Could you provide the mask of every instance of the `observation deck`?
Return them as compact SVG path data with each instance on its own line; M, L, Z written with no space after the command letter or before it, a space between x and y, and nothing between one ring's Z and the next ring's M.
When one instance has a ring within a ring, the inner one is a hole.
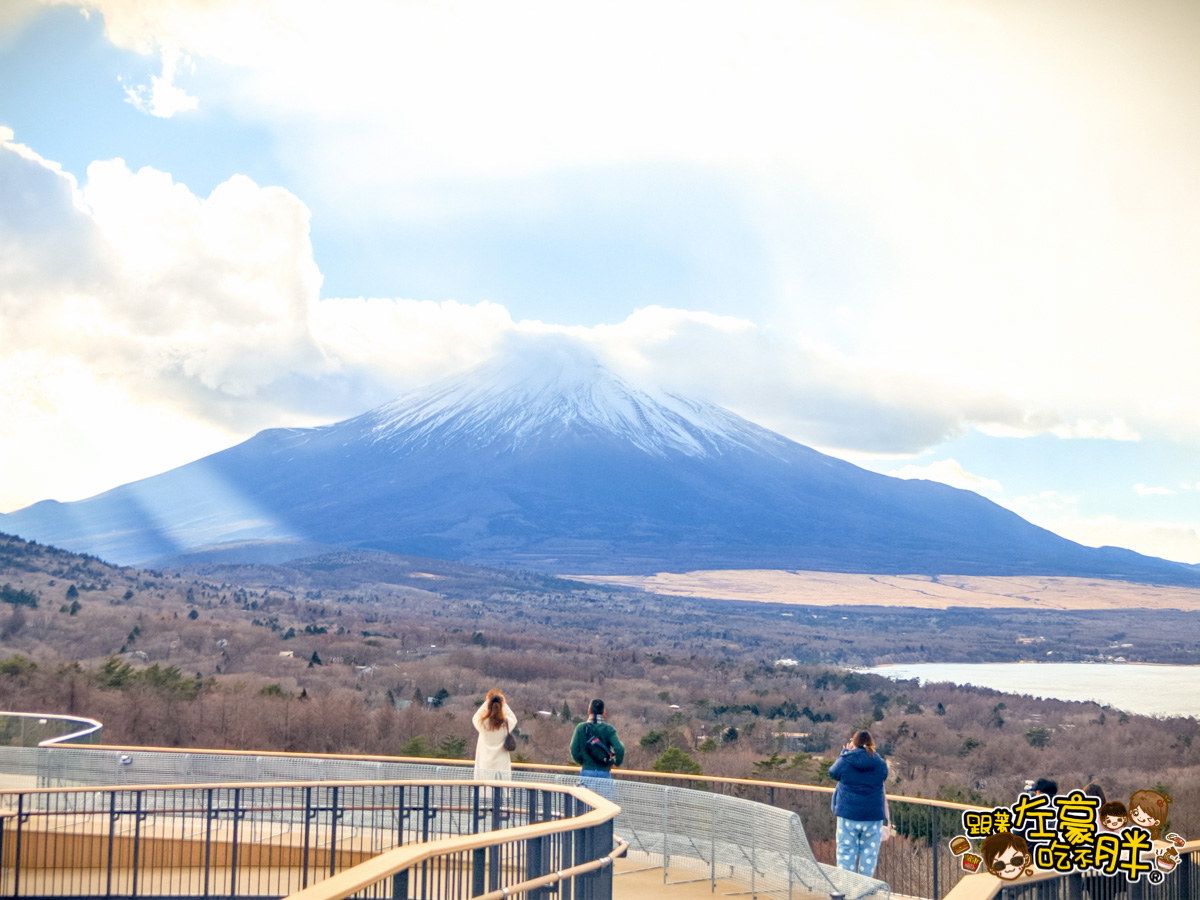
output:
M1041 872L1014 884L986 875L965 875L944 843L961 829L962 804L888 796L895 836L882 846L876 880L834 868L830 788L750 780L621 771L606 798L578 786L577 769L516 764L512 780L475 782L469 761L64 745L51 739L38 746L0 749L0 899L234 897L249 900L339 900L347 896L406 898L530 897L687 899L720 894L820 900L909 897L925 900L989 900L1004 891L1004 900L1115 900L1083 891L1080 877ZM1180 868L1162 886L1131 885L1127 900L1200 900L1200 881L1191 872L1200 841L1182 847Z

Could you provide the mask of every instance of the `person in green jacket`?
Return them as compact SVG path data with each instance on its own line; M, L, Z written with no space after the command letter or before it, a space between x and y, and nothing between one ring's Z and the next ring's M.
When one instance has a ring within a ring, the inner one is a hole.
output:
M614 766L620 766L623 761L625 749L617 734L616 729L604 720L605 706L601 699L593 699L589 705L589 718L575 727L570 747L570 753L573 761L581 766L580 784L608 798L612 798L610 769ZM606 747L611 749L607 755L595 751ZM598 737L599 744L591 740Z

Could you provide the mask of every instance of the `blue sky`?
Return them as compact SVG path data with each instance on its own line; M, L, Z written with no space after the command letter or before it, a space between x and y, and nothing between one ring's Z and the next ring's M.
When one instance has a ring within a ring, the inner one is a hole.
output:
M560 3L249 0L15 0L0 9L0 512L46 498L75 500L223 448L269 426L314 424L354 415L409 388L482 362L500 341L565 331L634 377L705 396L797 440L879 471L969 487L1072 539L1200 563L1200 302L1200 110L1200 10L1185 1L1138 4L996 0Z

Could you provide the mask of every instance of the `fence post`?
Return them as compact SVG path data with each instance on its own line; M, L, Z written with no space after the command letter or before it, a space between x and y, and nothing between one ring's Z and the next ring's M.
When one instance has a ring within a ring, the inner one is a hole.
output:
M109 791L109 828L107 858L106 896L111 896L112 892L113 858L117 816L116 803L116 791Z
M478 848L472 851L471 860L471 893L473 897L486 893L486 849Z
M940 840L939 830L940 818L939 809L933 805L929 807L931 817L930 836L932 852L932 890L933 900L940 900L939 869L939 858L938 847Z
M546 874L547 870L544 864L543 856L545 849L543 837L528 839L525 843L526 862L524 879L534 879ZM533 898L544 896L544 890L539 888L529 892L529 896Z
M229 896L234 898L237 894L237 873L239 853L240 825L242 817L241 796L242 788L234 788L232 824L232 838L230 852L230 869Z
M664 885L667 881L668 873L668 868L670 861L668 839L669 798L671 787L664 787L662 794L662 832L663 840L662 847L663 869L663 879Z
M757 862L757 820L756 818L751 821L751 840L752 846L751 851L751 896L757 898L756 882Z
M404 785L399 785L395 788L396 792L397 818L397 846L401 846L405 843L404 838L404 827L405 821L409 818L409 814L406 808L406 791Z
M710 850L710 892L715 893L716 849L717 807L717 794L712 792L709 796L710 811L709 816ZM789 860L789 871L790 869L790 858ZM789 890L789 900L791 899Z
M132 852L131 895L136 897L137 891L141 829L143 817L143 800L145 792L140 790L135 793L136 800L135 805L135 828Z
M480 830L480 822L485 813L481 812L481 802L482 786L475 784L470 787L471 795L471 807L472 811L471 826L471 834L478 834Z
M614 823L611 819L595 827L596 837L596 848L597 854L594 859L609 855L612 851L613 843ZM595 880L596 888L595 897L599 900L611 900L613 891L613 865L608 865L597 870Z
M559 871L572 867L574 863L574 849L575 845L571 831L561 835L557 842L557 858L551 860L552 867ZM564 794L562 797L563 803L562 821L570 821L576 816L576 798L570 794ZM573 879L565 879L558 885L559 900L573 900Z
M432 818L431 807L431 786L426 784L423 789L421 839L423 843L429 841L429 825Z
M304 789L304 817L302 834L301 887L305 889L308 885L310 844L312 820L315 814L312 804L312 787L307 785Z
M21 868L22 830L24 815L24 804L26 795L23 793L18 795L14 866L14 885L13 896L19 896Z
M793 894L793 862L795 843L795 827L799 817L794 814L789 818L787 863L788 873L788 900L792 900Z
M339 802L339 786L333 786L331 796L330 834L329 849L330 856L329 863L329 876L332 877L336 872L336 863L338 851L337 836L337 831L342 812Z
M488 851L488 891L494 891L500 889L500 864L502 851L500 845L493 845ZM492 821L492 831L498 831L501 826L504 789L498 786L492 788L493 796Z
M409 870L406 869L393 875L392 882L392 900L407 900L408 896L408 880Z
M578 829L573 834L573 840L575 847L575 862L586 862L592 859L590 829ZM591 879L587 874L574 878L576 900L591 900L594 892Z
M525 871L523 875L523 879L533 879L545 874L542 857L543 849L543 838L532 838L525 841ZM538 799L540 792L535 788L529 788L526 792L526 799L528 811L528 824L532 825L540 821ZM538 897L543 894L539 889L530 892L530 897Z
M204 868L203 880L205 897L209 896L210 888L212 833L213 821L217 814L213 809L214 789L209 787L206 792L205 839Z

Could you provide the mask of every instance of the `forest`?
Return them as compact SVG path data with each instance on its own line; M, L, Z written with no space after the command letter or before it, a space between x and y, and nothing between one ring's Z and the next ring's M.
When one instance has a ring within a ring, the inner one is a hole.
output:
M893 680L854 669L885 661L1023 658L1019 636L1038 635L1038 651L1061 650L1061 658L1083 658L1119 639L1128 658L1193 660L1196 649L1196 614L1140 611L1085 613L806 607L662 597L520 572L369 552L347 552L280 566L197 565L159 570L127 568L0 535L0 709L83 714L104 722L104 743L471 758L475 744L470 716L490 687L501 687L520 718L518 760L567 764L570 733L592 697L602 697L628 749L625 767L828 785L825 770L852 730L868 728L890 765L889 792L1000 805L1011 802L1027 778L1050 776L1066 789L1098 779L1113 797L1157 784L1169 790L1178 827L1185 828L1200 805L1200 726L1194 718L1149 718L1088 703L1042 700L971 688Z

